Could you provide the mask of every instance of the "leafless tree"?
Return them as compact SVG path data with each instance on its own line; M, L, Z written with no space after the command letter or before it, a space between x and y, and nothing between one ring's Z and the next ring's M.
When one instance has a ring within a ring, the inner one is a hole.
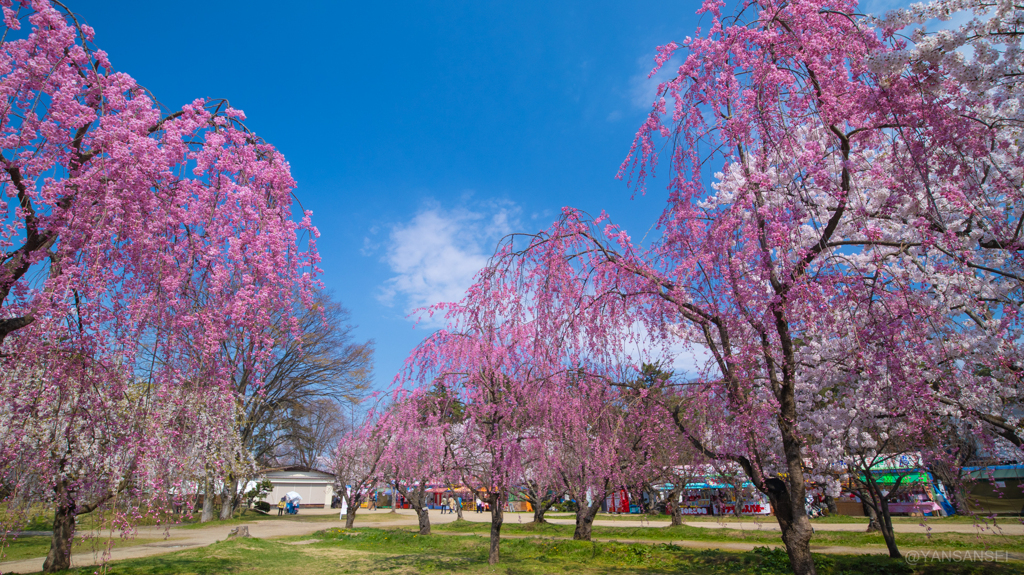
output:
M252 346L224 344L222 352L236 368L231 378L238 403L237 429L242 445L259 466L268 467L275 466L282 447L290 442L292 454L307 463L306 459L323 453L324 442L342 422L330 420L341 415L341 409L330 410L327 404L357 403L371 382L373 341L354 342L354 326L349 324L350 312L324 291L314 295L312 304L300 311L296 325L279 320L271 336L275 342L273 362L261 378L252 367ZM238 484L244 478L230 474L224 480L222 518L230 517L239 503ZM296 451L296 429L305 428L300 448L301 454ZM312 423L317 429L313 432L307 427Z
M347 416L337 401L331 398L322 397L307 404L293 405L282 424L284 437L274 458L278 465L293 465L311 468L323 468L325 460L337 446L340 439L351 426Z

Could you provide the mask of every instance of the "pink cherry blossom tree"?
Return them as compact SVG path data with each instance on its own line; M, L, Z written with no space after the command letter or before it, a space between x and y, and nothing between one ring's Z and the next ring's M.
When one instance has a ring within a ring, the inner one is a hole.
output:
M395 488L408 502L417 514L420 535L429 535L431 531L429 515L429 506L432 494L429 490L431 484L451 478L456 475L446 447L445 438L446 426L459 423L461 409L453 409L454 399L438 389L430 390L416 389L394 402L381 418L381 426L389 431L390 440L379 465L380 478Z
M549 399L560 413L557 425L551 425L548 430L556 447L555 458L558 463L558 472L566 492L576 503L576 518L573 539L590 541L593 521L607 495L622 485L623 474L619 464L623 453L628 448L622 428L621 411L617 409L614 388L597 379L578 374L572 374L561 382L557 396Z
M399 389L433 389L438 397L448 398L439 413L451 413L457 404L461 416L443 423L443 436L452 479L470 488L488 503L491 515L489 563L496 564L500 559L500 534L503 521L503 509L510 492L524 477L524 442L536 437L540 426L547 424L538 415L535 403L542 400L549 378L545 352L530 326L507 321L512 309L497 307L468 307L457 304L445 304L434 309L444 311L448 327L435 333L419 345L407 362L407 368L398 381Z
M659 86L660 95L623 168L635 176L640 189L657 164L658 136L667 139L670 152L669 202L658 223L660 234L647 249L635 244L623 230L568 208L555 226L539 235L509 238L469 294L474 306L516 314L541 332L575 345L584 341L593 360L623 361L604 350L635 343L634 367L661 342L705 350L711 359L686 385L686 405L701 412L699 418L676 412L675 427L705 458L736 462L757 488L770 496L795 573L815 573L809 546L811 529L803 508L807 477L804 466L814 439L837 421L835 385L853 382L858 399L877 406L888 395L916 408L917 419L943 413L973 417L1012 435L1015 431L1004 398L1019 398L1019 304L1020 162L1017 114L1015 11L997 13L989 25L970 24L969 30L1003 39L1005 52L980 51L971 82L988 69L980 94L951 63L963 39L944 44L913 36L925 50L907 55L908 44L894 32L907 23L895 18L879 27L858 15L855 2L779 1L746 2L736 16L724 14L722 2L704 2L709 29L682 43L685 53L675 78ZM681 47L673 43L659 49L658 67L669 61ZM940 4L940 12L971 6L995 11L994 4ZM708 166L722 167L708 182Z
M351 529L354 525L354 521L358 510L363 501L370 495L369 491L376 488L380 478L382 461L392 441L390 430L370 417L364 424L346 435L341 439L332 457L332 468L335 474L336 490L346 504L345 529Z
M214 451L229 454L237 439L219 425L233 416L234 399L226 385L230 373L218 351L229 341L252 351L246 358L258 375L271 355L271 318L289 316L297 293L307 299L317 271L316 234L307 212L296 222L291 209L294 184L284 157L245 126L245 115L222 100L199 100L168 114L128 75L114 71L105 53L92 44L93 30L60 3L44 0L2 1L5 28L0 53L0 89L5 101L0 119L0 214L0 360L4 374L34 374L3 379L14 412L45 414L43 418L19 418L20 428L6 428L0 440L0 467L16 461L27 437L46 437L51 447L32 472L42 485L33 492L56 507L54 543L45 571L67 568L75 515L111 502L129 484L137 495L166 493L155 470L180 453L193 453L192 442L203 436L226 447ZM195 425L212 433L183 434L181 412L203 413ZM90 434L92 429L108 429L104 441ZM204 409L181 404L201 397ZM37 427L50 422L49 435ZM204 393L179 393L194 387Z

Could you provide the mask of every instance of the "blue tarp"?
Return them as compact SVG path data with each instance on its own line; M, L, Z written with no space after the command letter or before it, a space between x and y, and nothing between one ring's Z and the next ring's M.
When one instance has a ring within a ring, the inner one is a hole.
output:
M986 480L993 478L997 480L1014 479L1024 478L1024 465L1013 464L1013 465L978 466L974 467L964 467L963 471L967 472L970 478L975 479Z

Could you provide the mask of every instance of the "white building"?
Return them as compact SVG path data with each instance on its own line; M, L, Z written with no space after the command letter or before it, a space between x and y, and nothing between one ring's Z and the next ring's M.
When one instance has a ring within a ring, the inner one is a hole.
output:
M273 508L287 492L293 491L298 493L302 498L300 507L329 507L334 493L335 475L309 468L298 466L276 468L263 470L262 475L271 481L274 489L266 496L265 501L269 502Z

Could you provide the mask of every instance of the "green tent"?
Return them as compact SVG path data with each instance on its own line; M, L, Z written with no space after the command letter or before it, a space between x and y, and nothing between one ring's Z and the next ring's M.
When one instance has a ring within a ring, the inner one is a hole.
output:
M1018 515L1024 513L1024 493L1020 486L1024 481L1024 466L1014 465L1001 465L988 467L972 467L964 468L970 480L974 480L967 497L967 506L973 512L985 514L1009 514Z

